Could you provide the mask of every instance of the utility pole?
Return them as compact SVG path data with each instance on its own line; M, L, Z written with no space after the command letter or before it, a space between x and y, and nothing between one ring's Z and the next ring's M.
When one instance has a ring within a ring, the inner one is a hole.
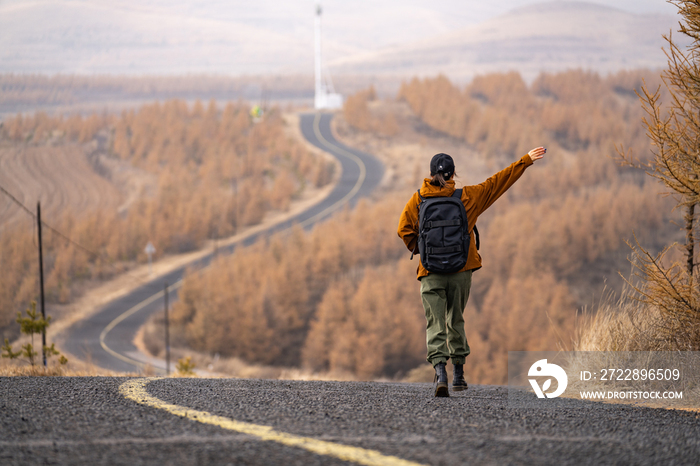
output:
M164 290L165 312L164 324L165 328L165 338L166 360L166 375L170 375L170 356L169 333L168 305L168 285L165 281Z
M44 281L43 268L42 228L40 202L38 202L37 207L38 240L39 258L40 291L40 302L42 318L45 322L46 319L45 310ZM47 366L47 361L45 349L46 345L46 327L44 326L42 330L42 355L44 368Z

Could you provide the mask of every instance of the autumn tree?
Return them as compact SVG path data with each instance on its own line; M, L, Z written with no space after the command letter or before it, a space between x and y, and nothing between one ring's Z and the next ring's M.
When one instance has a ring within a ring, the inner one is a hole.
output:
M343 106L343 115L346 121L353 127L361 131L371 132L381 136L390 137L396 135L399 130L397 122L393 113L385 113L381 115L374 114L370 107L370 103L377 101L376 89L372 86L367 89L362 90L347 98Z
M359 92L347 98L343 106L343 113L349 124L362 131L370 131L372 124L372 117L368 107L368 102L376 99L376 94L374 88L370 88Z
M639 300L643 303L660 310L669 319L659 330L668 338L678 342L678 349L697 349L700 342L700 290L694 277L697 266L695 256L695 210L700 198L700 3L692 0L678 0L671 2L677 5L683 18L680 31L692 41L685 51L670 34L665 37L669 47L665 51L668 58L668 67L662 74L663 85L670 96L670 103L662 105L659 88L650 90L644 85L639 96L647 116L643 119L652 147L653 158L645 166L646 172L666 186L676 202L676 208L684 209L685 251L685 264L674 262L667 266L668 253L674 246L667 247L661 254L654 256L637 242L632 245L635 255L636 276L642 279L641 285L631 284ZM629 154L621 151L624 162L633 165L637 164ZM691 337L678 340L679 333Z

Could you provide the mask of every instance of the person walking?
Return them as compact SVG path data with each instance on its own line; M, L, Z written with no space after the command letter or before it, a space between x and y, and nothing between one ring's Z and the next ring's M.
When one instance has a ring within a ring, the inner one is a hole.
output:
M537 147L509 166L478 185L464 187L460 190L455 190L455 168L453 158L445 153L435 154L430 163L430 177L424 180L421 188L408 201L401 214L398 227L398 234L412 254L421 253L417 273L426 320L427 361L434 367L436 382L435 397L449 397L446 363L450 358L454 367L453 378L453 391L461 391L467 389L463 366L470 351L465 332L463 314L469 295L472 279L472 273L482 267L481 258L478 252L478 231L475 227L478 217L500 197L521 177L525 169L544 156L546 148ZM435 221L420 220L437 212L436 201L441 201L443 212L449 202L444 198L457 198L460 202L451 201L464 207L464 211L459 213L466 221L457 217ZM449 241L453 238L464 242L464 246L433 247L428 243L436 238L441 241Z

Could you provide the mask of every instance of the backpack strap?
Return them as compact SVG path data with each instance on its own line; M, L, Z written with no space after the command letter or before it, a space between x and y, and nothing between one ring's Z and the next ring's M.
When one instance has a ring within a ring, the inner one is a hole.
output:
M473 228L473 231L475 235L476 249L479 250L480 246L480 241L479 232L475 224ZM455 191L452 196L453 197L459 198L461 199L463 188L458 189L460 190L455 190Z
M420 200L417 206L418 211L420 211L420 205L425 199L420 193L420 189L418 189L417 192ZM414 249L411 255L410 259L411 261L416 253L416 250L415 250L418 246L418 240Z

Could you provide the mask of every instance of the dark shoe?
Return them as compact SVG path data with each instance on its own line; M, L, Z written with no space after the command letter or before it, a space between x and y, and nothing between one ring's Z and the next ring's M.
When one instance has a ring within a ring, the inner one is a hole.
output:
M468 385L464 378L464 372L462 364L454 364L453 377L453 391L462 391L467 389Z
M435 382L437 382L435 393L435 397L449 397L448 380L445 363L439 363L434 366L435 372Z

